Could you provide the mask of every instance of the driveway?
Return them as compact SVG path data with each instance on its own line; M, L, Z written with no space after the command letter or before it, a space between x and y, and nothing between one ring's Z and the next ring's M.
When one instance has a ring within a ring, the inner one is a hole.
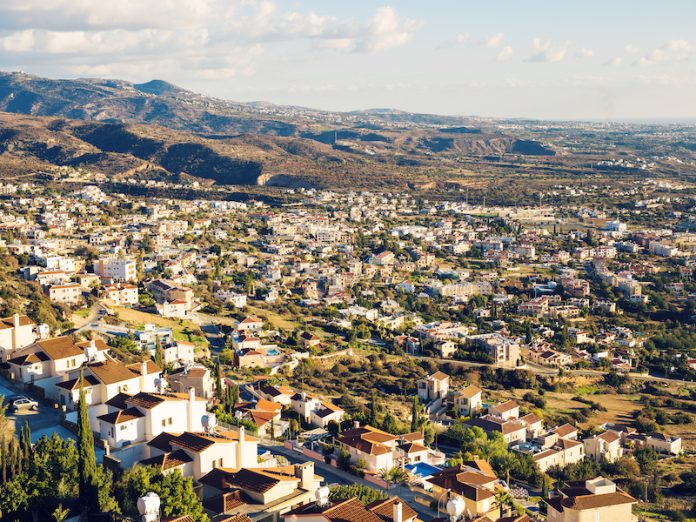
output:
M64 437L69 435L74 438L72 434L60 424L61 418L60 411L43 402L39 401L39 407L38 411L34 411L26 410L13 412L7 411L6 417L14 424L16 430L20 429L27 421L32 433L32 441L34 442L40 438L44 434L49 436L55 432ZM31 394L21 388L3 379L0 382L0 395L7 397L15 395L23 395L31 397Z
M39 400L39 407L38 411L22 411L12 412L8 411L6 415L17 431L28 423L31 433L31 438L34 443L40 439L43 435L50 437L55 433L64 439L68 439L77 440L77 436L70 431L61 424L61 414L60 410L45 402ZM29 397L33 396L21 387L0 378L0 395L7 397L15 395L23 395ZM103 449L95 448L99 463L104 453Z

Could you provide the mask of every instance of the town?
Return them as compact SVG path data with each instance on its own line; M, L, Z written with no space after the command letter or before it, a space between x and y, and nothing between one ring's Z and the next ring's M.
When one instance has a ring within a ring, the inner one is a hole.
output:
M538 205L504 205L473 201L461 190L433 199L404 192L275 189L276 198L212 199L195 184L199 199L130 195L116 185L85 172L69 172L49 185L10 182L0 186L0 392L4 397L0 510L8 520L31 516L77 521L89 509L91 520L128 519L160 510L167 521L297 522L308 517L342 521L564 522L591 520L683 520L692 509L696 487L696 333L692 326L696 311L696 225L691 219L692 189L646 181L637 190L585 185L581 192L561 184L539 196ZM624 199L621 205L607 210L604 198ZM157 190L175 189L161 181Z

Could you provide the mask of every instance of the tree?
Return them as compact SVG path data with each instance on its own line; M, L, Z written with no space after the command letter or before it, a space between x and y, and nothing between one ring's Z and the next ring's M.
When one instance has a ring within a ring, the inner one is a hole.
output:
M341 448L338 455L337 460L337 466L339 469L346 470L350 467L350 460L351 459L350 454L346 449Z
M639 448L634 451L633 456L638 463L643 474L652 474L655 470L658 459L658 455L655 449L647 447L649 448Z
M641 471L638 463L631 455L625 455L616 461L615 466L617 474L623 477L634 477L639 476Z
M157 366L162 369L164 368L164 353L161 341L158 334L155 341L155 348L154 361Z
M221 375L221 369L218 361L215 365L214 372L215 370L215 385L216 395L218 399L222 399L223 395Z
M376 391L373 389L371 393L369 408L368 424L376 427L377 423L377 400Z
M54 518L56 522L64 522L67 518L69 514L69 509L63 507L60 503L53 512L52 515Z
M420 426L420 419L418 398L414 396L412 404L411 419L411 432L414 432L418 430Z
M387 490L391 489L391 485L400 485L404 483L408 478L407 472L399 466L395 466L391 468L382 468L379 472L378 476L387 483Z
M514 505L514 500L510 494L510 493L504 490L500 490L495 494L496 501L501 509L501 515L505 516L510 513L515 504Z
M125 472L116 487L116 495L121 501L124 515L131 516L137 516L137 502L138 498L151 491L159 495L161 503L161 514L166 517L175 517L188 515L196 522L208 522L209 518L204 512L201 501L194 491L192 479L184 477L179 470L163 475L161 471L154 466L137 466Z
M94 438L89 419L84 387L84 377L82 369L80 375L79 411L77 431L78 439L78 460L79 482L79 496L84 506L93 505L95 501L93 489L97 472L96 457L94 447Z
M383 420L382 425L382 429L388 433L395 434L398 432L398 427L395 419L391 412L387 412Z
M386 494L373 488L362 484L353 483L348 485L340 485L331 488L330 499L338 501L353 498L357 498L362 504L367 505L380 500L386 500L387 496Z

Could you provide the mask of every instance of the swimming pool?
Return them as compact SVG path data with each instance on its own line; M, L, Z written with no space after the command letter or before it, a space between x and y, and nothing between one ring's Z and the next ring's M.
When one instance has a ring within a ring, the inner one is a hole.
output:
M405 465L405 468L412 474L417 477L421 478L425 478L430 476L441 471L441 468L423 462L418 463Z
M277 349L273 348L266 350L266 355L269 356L275 356L280 355L280 353Z

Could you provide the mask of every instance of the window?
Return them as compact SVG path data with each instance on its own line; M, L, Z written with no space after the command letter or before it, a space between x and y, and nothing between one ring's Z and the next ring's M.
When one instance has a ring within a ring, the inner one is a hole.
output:
M121 432L126 430L128 426L126 424L122 424L120 427Z
M166 419L162 419L162 426L163 428L166 427Z
M171 426L173 423L173 418L170 417L168 420L168 424Z

